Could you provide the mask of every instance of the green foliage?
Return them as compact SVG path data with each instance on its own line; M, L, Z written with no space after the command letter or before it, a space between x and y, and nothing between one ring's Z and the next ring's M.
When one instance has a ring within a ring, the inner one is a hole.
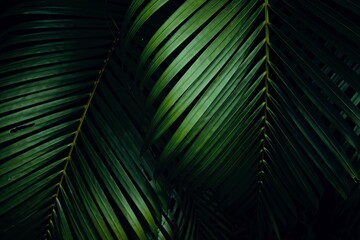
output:
M29 0L16 3L1 12L2 26L0 42L0 239L250 239L359 239L360 169L360 29L357 24L360 14L360 4L351 0L312 1L248 0L169 1L165 0L142 1Z

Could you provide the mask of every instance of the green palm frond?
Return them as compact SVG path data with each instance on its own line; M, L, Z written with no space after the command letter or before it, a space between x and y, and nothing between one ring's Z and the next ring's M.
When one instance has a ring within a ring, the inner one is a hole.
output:
M359 219L357 208L359 204L360 158L360 29L357 23L360 13L360 4L351 0L312 1L246 0L170 1L166 0L136 1L45 1L30 0L20 2L2 13L2 31L0 39L0 239L46 238L59 239L307 239L317 238L357 239ZM337 224L329 234L323 230L321 224L330 221Z
M322 176L345 198L359 176L359 119L360 113L358 108L359 76L356 68L352 70L338 55L350 52L357 57L359 28L350 21L340 16L326 4L287 3L283 7L280 2L238 1L190 1L177 8L172 15L158 11L158 19L167 19L151 37L140 56L138 80L149 90L148 105L158 105L149 129L147 145L155 144L164 133L169 132L169 140L161 152L156 166L159 173L171 169L169 179L176 185L181 185L214 189L219 198L233 212L232 204L238 202L247 203L235 216L242 214L249 208L256 207L268 219L265 225L273 224L273 228L279 237L277 221L284 225L297 215L296 205L300 203L303 207L315 210L323 190ZM308 15L318 13L319 25L325 25L320 36L315 33L319 27L300 15L298 8ZM340 49L330 50L330 45L345 41ZM142 22L135 21L129 29L141 29ZM131 41L142 37L140 32L139 36L127 35ZM334 76L328 75L329 70L333 72ZM349 97L345 91L352 93Z

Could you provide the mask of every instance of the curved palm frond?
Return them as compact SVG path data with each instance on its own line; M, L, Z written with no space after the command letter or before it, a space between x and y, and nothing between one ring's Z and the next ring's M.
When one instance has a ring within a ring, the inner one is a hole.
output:
M8 19L21 16L20 21L3 33L1 61L1 130L1 239L23 238L30 235L34 238L39 238L43 235L53 238L80 239L117 239L134 238L145 239L157 236L168 238L173 235L165 213L166 200L159 185L146 177L145 170L151 174L151 165L148 164L150 155L144 158L140 166L137 146L141 146L141 137L121 105L126 103L130 106L130 97L121 103L126 96L125 87L115 80L121 78L120 68L113 67L114 73L103 71L116 63L109 61L119 38L111 44L112 37L110 18L117 19L123 17L126 4L114 5L105 5L94 2L89 3L86 12L82 9L85 2L59 1L50 3L33 1L19 5L2 17ZM117 99L117 94L122 91L121 99ZM108 9L114 9L110 16Z
M353 22L355 14L348 19L333 9L331 3L296 2L266 1L189 1L173 8L173 12L147 12L145 3L137 5L140 17L149 21L148 25L143 21L134 20L128 31L138 30L138 36L133 33L126 35L129 42L143 37L141 29L154 24L158 30L150 37L139 58L137 79L148 91L148 107L155 106L156 110L148 131L147 146L156 146L159 138L168 132L168 141L161 151L156 169L160 174L166 170L173 184L198 189L213 189L221 203L235 218L253 208L257 209L260 222L267 226L271 223L276 234L280 238L278 225L285 226L297 218L298 204L302 208L316 210L324 188L323 176L345 199L359 178L359 75L358 71L359 29ZM155 19L168 19L163 23L158 23ZM170 2L167 9L172 9Z

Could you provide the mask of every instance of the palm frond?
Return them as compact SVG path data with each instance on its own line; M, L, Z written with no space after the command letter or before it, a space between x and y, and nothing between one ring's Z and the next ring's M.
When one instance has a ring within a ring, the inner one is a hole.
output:
M128 34L129 41L142 38L140 24L154 25L158 30L149 39L140 56L137 77L148 91L148 107L155 106L156 110L148 131L147 146L157 146L157 140L163 136L169 139L161 151L157 165L158 174L169 171L169 180L175 185L214 190L221 203L233 211L231 203L253 201L237 212L235 217L256 206L261 218L267 218L266 223L270 222L276 234L280 238L278 224L283 226L297 216L298 205L316 210L324 188L323 176L345 198L359 177L358 163L360 146L358 129L360 112L358 108L359 76L357 68L351 69L348 63L338 56L351 52L348 57L357 60L358 30L356 26L326 4L287 3L283 5L278 1L260 3L256 1L220 1L190 2L173 9L173 13L159 11L157 18L169 19L162 24L151 18L147 24L135 20L131 28L139 29L138 35ZM315 25L312 18L304 18L298 8L310 16L316 13L320 23ZM325 26L317 37L316 33L323 21ZM344 90L355 93L349 97ZM337 76L328 75L329 70ZM340 42L347 42L337 48ZM335 50L330 48L335 43Z
M3 31L0 36L0 239L46 238L59 239L303 239L319 238L357 239L359 219L356 207L359 203L360 161L360 50L360 29L356 23L360 13L360 5L354 0L309 1L247 0L170 1L166 0L136 1L47 1L27 0L1 13ZM336 223L329 236L322 228L322 224Z

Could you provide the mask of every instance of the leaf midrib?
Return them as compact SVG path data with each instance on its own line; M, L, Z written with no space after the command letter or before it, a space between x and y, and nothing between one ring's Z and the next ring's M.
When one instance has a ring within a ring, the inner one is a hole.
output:
M60 190L65 179L67 169L71 160L71 157L74 150L75 146L86 116L88 112L90 105L95 94L96 90L108 64L109 60L113 53L117 44L118 44L120 37L120 32L118 32L116 38L114 39L112 44L105 59L104 59L102 68L99 72L97 79L94 81L94 85L89 95L89 99L84 107L84 111L80 119L79 120L79 124L77 130L75 131L75 135L73 140L71 144L70 145L70 149L68 154L66 158L66 162L58 185L57 191L54 197L54 202L51 206L51 210L48 223L46 226L46 232L48 237L49 233L50 223L54 215L55 208L56 204L59 199Z

